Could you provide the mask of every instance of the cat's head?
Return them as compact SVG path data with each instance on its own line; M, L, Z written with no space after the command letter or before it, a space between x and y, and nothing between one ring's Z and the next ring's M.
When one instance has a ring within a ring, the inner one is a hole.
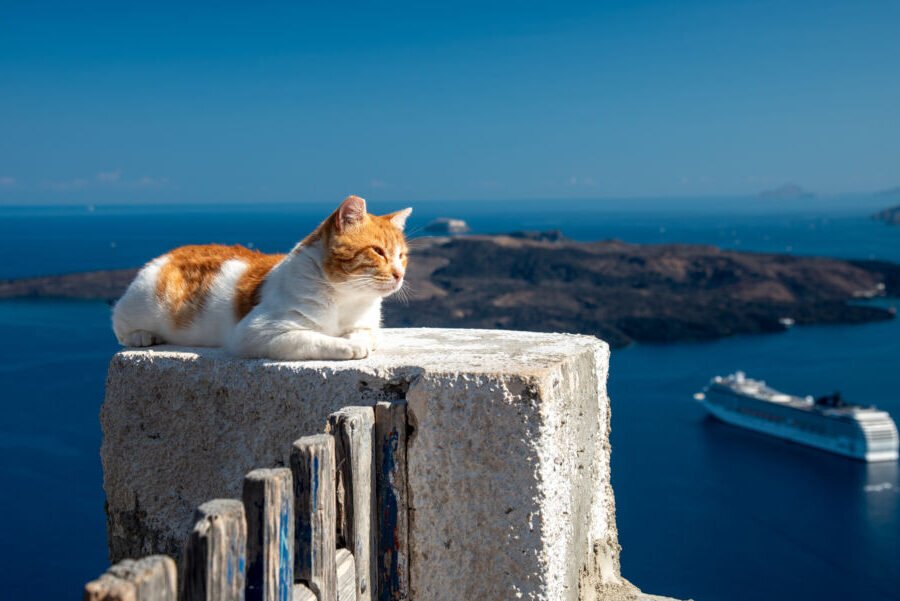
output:
M413 212L411 208L384 215L375 215L367 213L365 200L356 196L348 196L320 228L323 253L323 266L327 279L346 292L387 296L396 292L402 287L406 271L408 250L403 231L407 218Z

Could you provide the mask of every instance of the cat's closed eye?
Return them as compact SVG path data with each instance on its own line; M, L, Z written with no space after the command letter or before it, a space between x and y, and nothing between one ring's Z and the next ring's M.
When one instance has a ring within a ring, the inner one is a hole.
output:
M378 246L375 246L371 247L374 252L380 256L385 259L387 259L387 255L385 251L382 247Z

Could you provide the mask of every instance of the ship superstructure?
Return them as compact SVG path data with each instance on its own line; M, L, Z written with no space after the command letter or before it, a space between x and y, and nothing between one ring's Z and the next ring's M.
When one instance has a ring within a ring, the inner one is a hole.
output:
M712 415L725 422L842 455L866 461L897 461L900 444L896 424L888 413L879 409L847 403L837 394L816 398L811 396L799 397L777 391L762 381L749 378L741 371L727 376L716 376L703 391L695 396Z

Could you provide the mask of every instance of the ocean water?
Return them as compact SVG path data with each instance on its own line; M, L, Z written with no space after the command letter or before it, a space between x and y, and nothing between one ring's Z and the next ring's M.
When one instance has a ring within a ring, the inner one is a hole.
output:
M714 375L741 369L789 392L819 394L839 389L851 400L879 405L900 420L900 320L876 324L795 328L783 334L738 337L707 343L635 346L613 352L609 386L613 410L613 475L624 575L647 591L700 600L812 599L900 600L900 486L897 463L867 465L736 429L709 419L691 397ZM11 599L77 598L82 585L106 567L99 417L107 361L117 347L109 328L109 307L101 302L0 300L0 482L0 510L7 519L0 522L0 576ZM452 212L439 203L417 203L411 229L441 215L464 217L479 232L558 228L571 237L584 240L615 238L642 243L688 242L757 251L900 260L900 230L867 219L874 206L867 200L763 204L733 199L691 201L535 201L499 204L454 203ZM248 207L135 207L1 208L0 217L0 278L135 266L174 245L192 242L242 243L273 251L288 249L330 210L324 205L271 206ZM374 206L373 210L394 210L397 205Z
M612 466L624 575L650 592L700 600L814 599L819 600L887 600L900 598L900 485L897 462L864 464L726 425L705 416L705 411L690 398L711 376L742 369L782 390L802 394L825 394L839 389L848 399L881 407L900 420L900 321L879 324L795 328L783 334L731 338L709 343L666 346L639 346L612 353L609 386L612 403Z

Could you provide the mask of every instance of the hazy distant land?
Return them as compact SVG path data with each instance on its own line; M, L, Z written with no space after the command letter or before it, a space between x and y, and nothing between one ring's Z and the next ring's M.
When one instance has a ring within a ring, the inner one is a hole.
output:
M891 225L900 225L900 204L880 211L873 216L873 218L883 221Z
M896 186L881 190L875 193L875 196L882 198L895 198L900 199L900 186Z
M778 187L760 192L758 196L763 199L774 200L792 200L814 198L815 194L794 183L788 183Z

